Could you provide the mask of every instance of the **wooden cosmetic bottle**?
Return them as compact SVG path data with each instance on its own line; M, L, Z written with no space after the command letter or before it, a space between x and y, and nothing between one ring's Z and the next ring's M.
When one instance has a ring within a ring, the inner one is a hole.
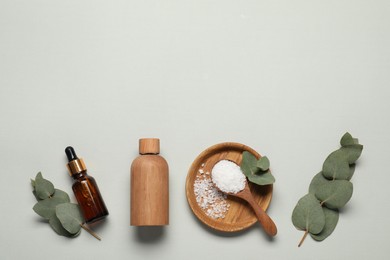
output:
M165 159L159 155L160 149L160 143L158 138L145 138L139 140L139 151L140 155L133 162L131 166L131 178L130 182L131 190L130 208L131 206L130 219L130 224L133 226L161 226L169 224L169 172L168 165Z

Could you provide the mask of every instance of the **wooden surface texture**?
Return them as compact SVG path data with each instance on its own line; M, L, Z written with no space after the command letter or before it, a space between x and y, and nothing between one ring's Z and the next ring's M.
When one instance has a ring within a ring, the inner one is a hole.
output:
M197 203L194 191L194 183L201 167L206 172L211 172L212 167L216 162L224 159L232 161L240 165L242 158L242 151L248 151L260 159L260 154L251 148L242 144L229 142L215 145L202 152L194 161L189 169L186 181L186 195L190 207L198 219L206 225L216 230L228 232L233 232L243 230L251 226L257 222L257 217L248 203L239 198L228 196L227 201L230 205L230 207L225 217L225 218L214 219L206 215L202 208ZM272 197L273 185L260 186L249 183L249 187L252 193L255 202L265 211L268 207Z

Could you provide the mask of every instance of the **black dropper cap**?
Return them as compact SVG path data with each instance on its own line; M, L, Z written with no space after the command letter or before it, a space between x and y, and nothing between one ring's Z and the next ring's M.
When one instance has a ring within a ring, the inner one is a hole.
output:
M84 161L80 158L78 158L73 148L74 147L69 146L67 148L66 146L65 152L69 162L68 161L67 167L71 176L75 174L78 174L87 170L86 165L85 167Z
M75 151L73 147L69 146L67 148L66 146L65 152L69 162L71 162L71 161L79 159L77 156Z

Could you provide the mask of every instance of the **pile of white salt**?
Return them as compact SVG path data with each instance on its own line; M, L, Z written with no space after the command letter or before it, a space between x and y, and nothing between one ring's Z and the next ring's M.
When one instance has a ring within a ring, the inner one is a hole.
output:
M227 160L222 160L215 164L211 172L212 178L213 183L222 191L226 193L231 193L235 194L241 191L245 188L246 178L237 164L231 161Z

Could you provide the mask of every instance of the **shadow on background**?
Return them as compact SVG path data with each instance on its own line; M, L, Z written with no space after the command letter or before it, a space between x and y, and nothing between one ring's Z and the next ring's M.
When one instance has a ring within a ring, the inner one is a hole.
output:
M134 227L136 232L134 232L135 240L140 243L144 243L149 244L157 243L162 240L163 240L166 235L165 232L165 227L163 226L141 226L139 227Z

